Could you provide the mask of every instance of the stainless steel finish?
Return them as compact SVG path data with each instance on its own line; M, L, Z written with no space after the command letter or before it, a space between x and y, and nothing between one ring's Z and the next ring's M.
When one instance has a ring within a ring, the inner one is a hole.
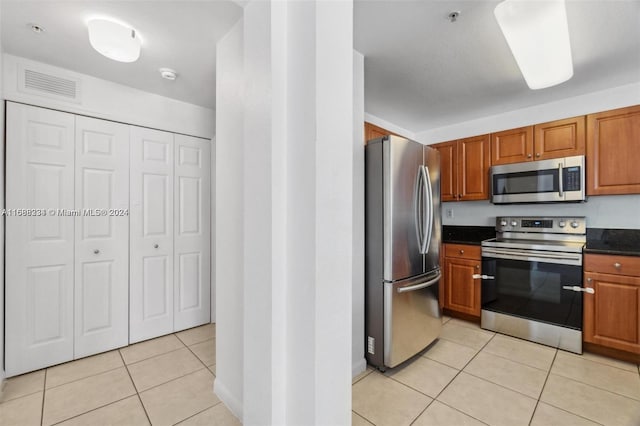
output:
M423 145L400 137L390 136L378 140L370 141L367 146L380 142L382 146L382 162L377 172L381 174L383 183L384 234L382 239L384 247L384 281L394 281L422 274L423 270L423 258L420 245L411 235L413 226L411 215L415 214L414 185L419 181L417 176L423 164Z
M426 166L422 166L422 171L426 181L424 184L425 185L427 198L425 206L425 210L427 211L426 226L427 230L424 244L421 251L424 254L428 254L432 236L433 224L434 219L433 198L432 185L431 181L429 177L429 171Z
M498 233L513 232L526 232L530 237L533 234L545 235L532 238L551 239L560 239L567 238L562 236L568 234L586 234L586 218L582 216L549 216L541 217L519 216L511 216L507 217L496 217L496 230ZM544 228L535 228L522 226L523 221L531 220L552 221L552 227ZM566 222L577 223L575 227L572 224L572 229L565 229ZM547 234L561 234L559 236ZM502 223L507 221L508 224ZM528 237L525 239L532 239Z
M482 257L518 260L534 262L539 262L582 266L582 254L562 252L556 252L533 250L521 250L513 248L502 248L482 247Z
M574 156L557 159L530 161L505 165L491 166L491 202L495 204L522 203L553 202L572 201L583 201L586 199L585 182L585 156ZM580 191L567 191L561 186L559 192L538 192L511 194L495 194L493 186L493 176L512 173L528 172L557 169L561 170L570 167L580 167Z
M442 325L442 320L438 300L438 286L433 273L422 277L392 283L384 282L384 365L388 367L394 367L416 354L439 336ZM406 291L398 291L402 288L415 288L422 287L416 290ZM440 274L438 270L435 275L439 277Z
M417 181L415 185L414 196L414 220L418 245L421 249L423 245L424 235L424 220L423 216L424 212L423 187L423 171L421 166L420 171L417 175Z
M495 278L494 276L490 276L483 274L473 274L472 277L474 279L484 279L495 280Z
M564 198L563 184L563 178L562 180L563 174L563 163L559 163L558 165L559 181L558 179L559 192L559 196L562 198Z
M585 292L590 294L594 294L595 293L594 289L590 288L585 288L578 286L563 286L561 287L565 290L570 290L576 292Z
M554 251L572 253L581 253L585 242L583 241L564 241L542 240L533 239L529 240L513 238L508 238L506 239L494 239L483 241L481 244L482 247L491 247L509 249L535 250L548 251Z
M92 252L95 254L99 254L100 252L100 250L96 249Z
M401 287L397 287L397 292L402 293L419 290L425 288L434 284L438 283L441 277L441 273L442 272L438 271L436 277L434 278L419 284L410 285L406 285Z
M535 321L490 311L481 310L481 327L490 330L517 337L580 354L582 353L582 331Z

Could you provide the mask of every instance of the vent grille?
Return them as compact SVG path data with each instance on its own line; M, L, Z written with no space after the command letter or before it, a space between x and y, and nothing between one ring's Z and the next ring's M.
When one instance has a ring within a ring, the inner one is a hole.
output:
M50 75L27 69L24 69L24 87L28 89L39 91L73 100L77 100L77 83L76 81Z

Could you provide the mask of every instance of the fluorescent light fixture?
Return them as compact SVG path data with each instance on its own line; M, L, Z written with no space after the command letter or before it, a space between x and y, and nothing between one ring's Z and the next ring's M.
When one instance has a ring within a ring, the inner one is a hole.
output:
M121 62L134 62L140 57L141 40L135 29L115 21L101 18L99 19L92 19L87 22L90 44L97 51L103 55L113 60Z
M573 69L568 27L565 4L565 0L506 0L496 6L494 14L528 86L532 89L540 89L556 85L566 81L573 76Z

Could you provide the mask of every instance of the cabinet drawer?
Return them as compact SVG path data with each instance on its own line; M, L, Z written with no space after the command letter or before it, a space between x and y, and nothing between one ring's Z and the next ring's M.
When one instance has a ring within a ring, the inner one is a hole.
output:
M640 276L640 257L613 255L602 255L586 254L584 258L584 271L612 274L631 276Z
M445 256L448 257L458 258L473 259L481 259L481 248L480 246L461 244L445 244Z

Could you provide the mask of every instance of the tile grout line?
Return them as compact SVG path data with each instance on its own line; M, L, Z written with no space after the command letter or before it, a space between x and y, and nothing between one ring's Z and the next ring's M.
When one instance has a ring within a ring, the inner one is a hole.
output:
M223 402L220 399L218 402L200 411L181 420L175 423L173 423L173 426L179 425L181 423L185 422L185 421L194 417L204 412L217 406Z
M545 388L552 369L558 354L558 349L556 349L553 359L546 376L543 385L541 389L532 413L528 425L531 425L531 421L532 422L538 407L540 400Z
M552 374L562 378L571 380L578 383L597 389L601 391L605 392L621 397L640 403L640 398L634 398L627 395L616 392L609 389L602 388L600 386L585 382L576 378L563 375L556 372Z
M196 357L201 364L204 365L205 369L209 370L209 366L206 365L195 352L194 353L190 346L186 346L188 350L192 353L192 355ZM214 340L215 338L213 339L208 339L210 340ZM198 344L198 343L194 343L194 345ZM199 342L199 343L203 343L204 342ZM209 340L204 341L205 342ZM214 350L215 352L215 347ZM213 374L212 371L211 373ZM213 365L215 365L214 363Z
M47 367L44 371L44 377L42 402L41 413L41 420L40 425L42 426L44 421L44 409L46 393L46 384L48 368Z
M119 367L112 368L92 374L76 379L56 385L49 388L50 390L54 389L70 384L75 383L82 380L93 377L110 372L111 372L123 367L124 366L117 366ZM45 389L47 389L46 386L45 384Z
M51 424L51 426L59 425L60 424L66 422L70 420L84 415L95 411L109 406L119 402L123 401L136 395L137 394L132 394L126 396L122 398L111 402L91 409L87 411L74 415L71 417L66 418L55 423Z
M152 423L150 419L150 417L144 404L142 400L139 392L134 380L133 379L127 365L121 352L119 350L118 352L124 365L128 375L134 387L135 393L142 407L146 417L150 425L152 425Z

